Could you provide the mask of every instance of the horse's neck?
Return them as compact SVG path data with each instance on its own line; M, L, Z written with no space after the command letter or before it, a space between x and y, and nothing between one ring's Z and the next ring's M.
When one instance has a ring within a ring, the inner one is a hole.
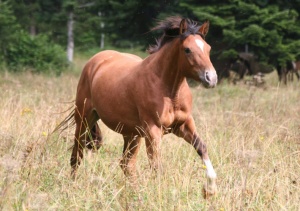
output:
M164 45L159 51L152 55L149 59L151 60L149 63L151 68L148 70L156 74L170 93L172 96L176 96L176 95L180 88L185 82L186 84L186 79L184 75L183 74L180 63L179 49L175 43L171 43L177 41L171 41L173 42Z

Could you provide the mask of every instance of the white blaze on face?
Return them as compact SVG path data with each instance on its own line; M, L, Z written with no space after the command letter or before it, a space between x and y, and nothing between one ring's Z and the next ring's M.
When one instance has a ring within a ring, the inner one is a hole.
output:
M203 41L199 39L195 39L195 41L197 45L202 51L203 53L204 51L204 42Z

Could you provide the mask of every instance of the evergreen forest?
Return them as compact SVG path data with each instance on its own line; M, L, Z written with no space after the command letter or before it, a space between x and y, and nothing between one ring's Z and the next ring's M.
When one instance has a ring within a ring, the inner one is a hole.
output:
M15 0L0 0L0 65L15 72L22 67L29 67L38 72L55 69L59 75L60 70L73 61L73 54L92 50L99 51L103 49L116 48L127 49L138 48L145 52L149 44L153 44L159 35L151 32L157 21L169 16L179 15L200 22L210 20L210 31L206 41L212 45L212 55L216 54L218 59L233 58L240 52L248 52L253 53L258 61L266 63L276 67L277 63L284 66L286 62L298 60L300 56L300 0L175 0L150 1L142 0Z

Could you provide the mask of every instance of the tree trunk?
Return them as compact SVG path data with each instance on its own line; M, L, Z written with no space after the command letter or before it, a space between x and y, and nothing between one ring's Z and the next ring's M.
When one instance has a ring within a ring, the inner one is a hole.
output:
M36 36L37 32L36 34L36 26L34 18L31 16L30 17L30 34L32 37Z
M245 44L245 53L248 53L249 50L247 49L249 48L248 44Z
M73 11L70 11L68 17L68 25L67 23L68 31L68 35L67 52L67 56L68 62L72 62L73 61L74 45L73 27L74 23L74 15Z
M104 41L105 35L102 31L101 36L100 45L100 49L103 49L104 47ZM104 23L102 21L100 25L101 29L105 28L104 27Z
M30 34L32 37L36 36L36 29L35 25L31 24L30 29Z

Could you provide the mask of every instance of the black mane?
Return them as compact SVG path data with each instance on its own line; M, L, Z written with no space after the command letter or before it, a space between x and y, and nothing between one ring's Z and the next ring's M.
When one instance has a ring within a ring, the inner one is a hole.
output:
M170 17L166 19L159 22L157 26L151 29L151 31L161 30L164 32L162 36L158 39L156 41L156 45L150 45L147 51L151 54L157 52L165 43L169 42L174 39L180 37L178 38L184 39L191 34L200 34L204 39L204 36L198 32L200 27L197 22L194 21L189 19L186 19L187 23L187 30L182 34L180 34L180 23L183 18L179 16L173 16L175 17Z

